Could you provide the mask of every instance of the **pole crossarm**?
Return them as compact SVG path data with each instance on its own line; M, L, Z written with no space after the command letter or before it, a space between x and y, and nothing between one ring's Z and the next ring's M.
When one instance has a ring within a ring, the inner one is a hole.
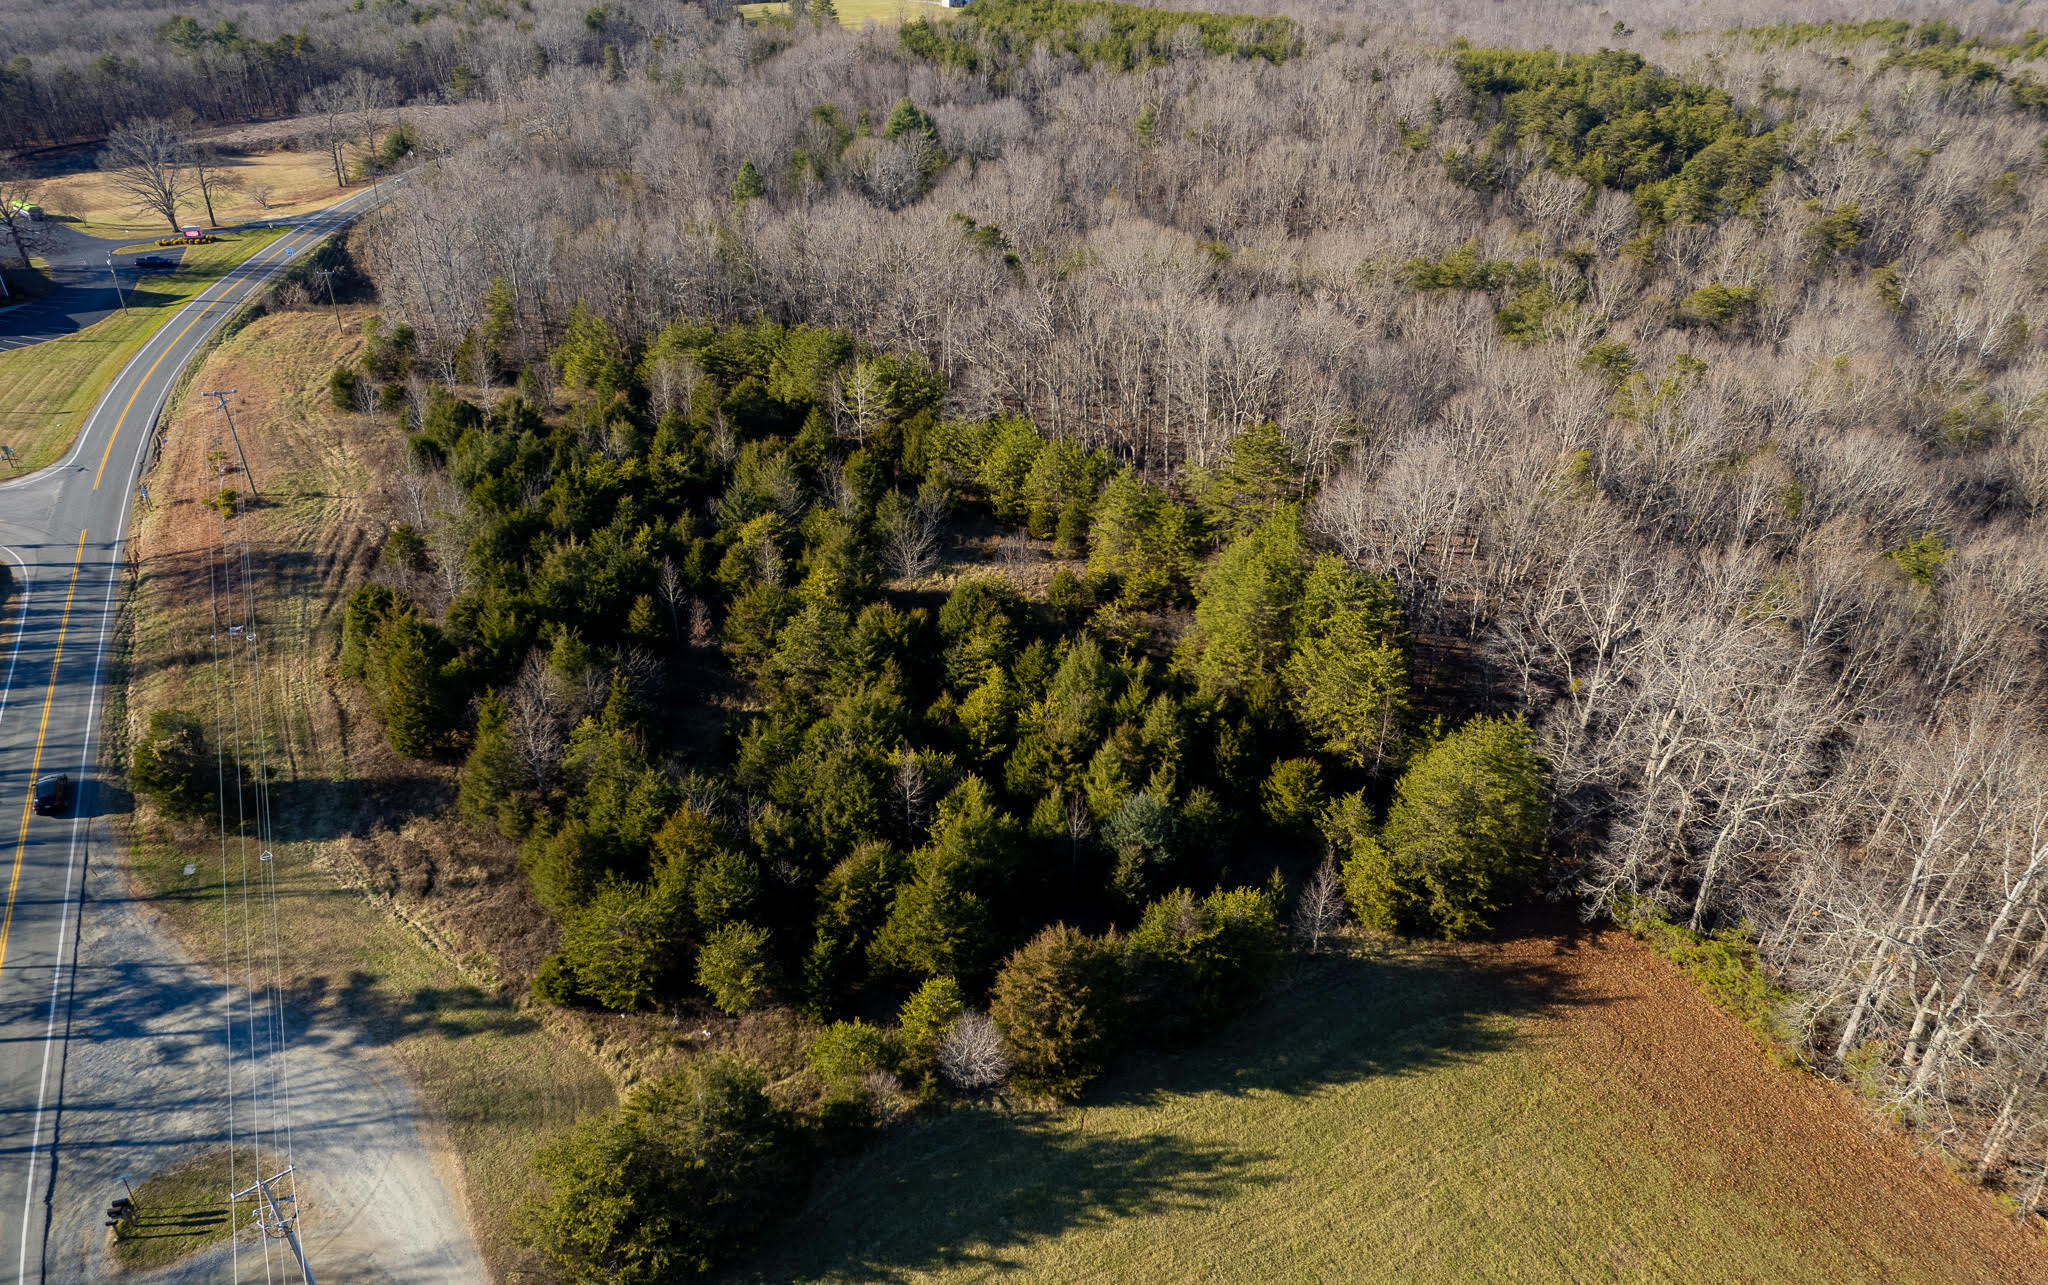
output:
M294 1173L295 1166L288 1166L270 1179L263 1179L230 1197L230 1206L256 1193L260 1193L269 1211L270 1221L264 1221L262 1209L255 1211L253 1217L265 1234L286 1239L301 1270L305 1285L316 1285L313 1273L297 1237L295 1227L297 1214L294 1196L284 1196L284 1204L294 1206L290 1213L284 1212L269 1186Z

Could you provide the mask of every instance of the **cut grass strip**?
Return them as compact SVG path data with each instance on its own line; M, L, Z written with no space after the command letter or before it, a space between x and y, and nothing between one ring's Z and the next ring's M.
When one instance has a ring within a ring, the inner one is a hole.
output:
M0 441L14 447L19 472L35 471L61 457L70 446L97 400L121 369L178 310L229 271L290 230L282 227L229 234L213 244L191 247L178 270L146 278L127 294L129 307L75 334L0 354Z
M241 1147L231 1168L227 1150L212 1151L150 1176L134 1186L135 1220L117 1231L112 1254L122 1269L135 1270L165 1266L226 1239L232 1224L248 1225L257 1203L254 1196L238 1203L231 1221L228 1206L231 1178L242 1187L251 1183L255 1152ZM264 1176L278 1173L284 1165L276 1156L263 1155Z

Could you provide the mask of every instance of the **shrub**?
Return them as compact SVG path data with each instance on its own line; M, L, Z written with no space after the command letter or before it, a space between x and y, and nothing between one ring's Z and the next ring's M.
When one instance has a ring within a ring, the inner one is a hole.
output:
M801 1191L804 1168L796 1134L784 1114L767 1099L762 1075L729 1057L705 1057L630 1098L617 1116L587 1121L565 1138L542 1149L533 1163L547 1193L521 1209L522 1237L550 1260L570 1285L655 1285L704 1273L744 1252L760 1230L783 1213Z
M700 951L697 968L697 980L706 990L717 1007L728 1014L736 1015L754 1006L766 994L771 976L767 932L750 924L736 921L717 929L705 941Z
M153 798L169 817L188 818L209 812L214 808L220 768L215 754L207 746L204 726L196 715L176 708L153 712L146 732L134 748L130 779L135 792Z
M950 977L935 977L927 980L904 1004L899 1017L900 1036L905 1050L914 1056L928 1059L936 1055L944 1035L966 1009L960 986Z
M353 366L338 366L331 374L328 385L331 404L337 409L347 411L355 410L359 378Z
M818 1074L835 1096L850 1097L860 1094L865 1078L873 1073L891 1069L897 1061L897 1051L887 1032L860 1020L834 1022L814 1040L807 1059L811 1069Z
M1009 958L996 979L990 1013L1013 1053L1013 1080L1022 1090L1053 1099L1073 1099L1099 1074L1120 1041L1125 982L1121 953L1115 945L1060 924L1048 928Z

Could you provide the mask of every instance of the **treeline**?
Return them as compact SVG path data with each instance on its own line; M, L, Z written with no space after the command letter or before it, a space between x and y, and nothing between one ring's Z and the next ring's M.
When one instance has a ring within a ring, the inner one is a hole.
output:
M149 6L0 4L0 150L11 152L101 139L136 116L187 117L202 125L232 124L298 114L304 98L355 73L384 81L402 102L451 100L560 68L619 66L621 56L636 59L671 26L702 21L703 13L622 0L595 7L537 0L416 3L411 0L354 0L335 6L308 0L288 0L250 12Z
M1123 70L1205 55L1232 55L1278 62L1299 48L1298 28L1289 19L1155 8L1100 0L978 0L962 14L940 21L922 17L905 23L899 31L900 46L909 54L969 72L985 68L1008 69L1042 51L1061 51L1088 65ZM1004 84L1000 69L990 83Z
M1454 729L1413 714L1404 619L1392 582L1312 550L1300 516L1309 481L1277 428L1259 424L1235 439L1217 465L1165 488L1017 418L956 421L930 368L816 328L679 322L637 346L579 314L547 363L487 410L438 389L425 402L408 449L432 503L389 535L382 576L348 601L340 657L401 755L461 759L458 811L470 823L518 839L534 894L562 923L562 944L533 983L547 1002L624 1010L793 1005L824 1026L810 1055L813 1096L744 1112L761 1155L817 1145L941 1095L1013 1090L1052 1099L1075 1096L1118 1054L1197 1041L1255 1001L1278 974L1293 921L1313 944L1351 911L1378 929L1457 937L1483 929L1539 877L1547 824L1547 770L1524 722L1483 718ZM753 1183L746 1165L715 1181L621 1172L606 1156L680 1146L684 1173L708 1156L647 1122L672 1090L659 1088L550 1158L555 1196L530 1224L537 1243L574 1270L623 1271L643 1234L665 1246L646 1263L705 1263L742 1243L755 1193L735 1191L686 1216L676 1183ZM415 361L409 334L381 330L334 390L348 406L377 405ZM949 592L922 589L960 525L987 522L1012 553L951 571ZM745 1074L701 1069L751 1103ZM645 1202L624 1222L595 1223L618 1200ZM568 409L540 412L554 371Z

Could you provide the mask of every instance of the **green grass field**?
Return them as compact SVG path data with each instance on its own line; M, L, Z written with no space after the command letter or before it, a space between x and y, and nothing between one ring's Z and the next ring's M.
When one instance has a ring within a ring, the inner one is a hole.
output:
M857 29L870 20L883 24L896 24L920 17L941 18L951 11L925 0L834 0L840 23L845 27ZM772 3L743 4L737 7L744 14L754 16L787 13L788 4L778 0Z
M33 471L59 458L70 447L86 416L123 365L187 302L232 268L287 232L285 228L229 234L215 244L190 247L178 271L146 277L128 296L129 307L73 335L0 354L0 440L15 450L17 471Z
M1215 1045L1112 1078L1076 1109L1051 1116L969 1109L906 1129L822 1179L781 1246L735 1278L748 1281L1373 1282L1859 1282L2048 1280L2048 1265L1984 1199L1931 1166L1903 1140L1859 1132L1859 1110L1827 1085L1765 1062L1748 1036L1640 947L1610 935L1521 953L1411 946L1329 960Z

